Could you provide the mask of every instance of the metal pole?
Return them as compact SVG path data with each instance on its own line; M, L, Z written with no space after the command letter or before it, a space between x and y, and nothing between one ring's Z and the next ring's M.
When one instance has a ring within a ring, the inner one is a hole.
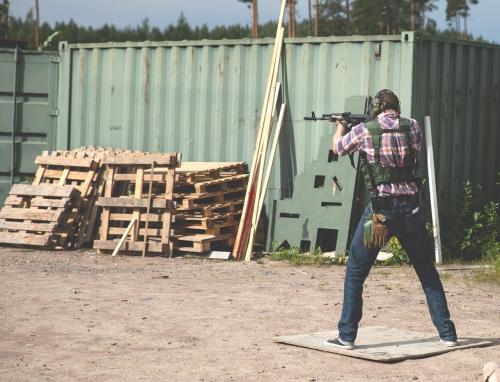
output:
M434 161L432 141L430 116L425 116L425 135L427 156L427 160L429 184L433 229L435 252L435 260L437 264L442 264L442 259L441 244L438 209L437 198L437 189L436 185Z
M14 82L13 86L12 109L13 109L12 114L11 139L11 160L10 181L11 187L14 183L15 163L15 145L17 117L17 85L18 79L17 81L18 73L18 56L19 50L17 45L14 52Z

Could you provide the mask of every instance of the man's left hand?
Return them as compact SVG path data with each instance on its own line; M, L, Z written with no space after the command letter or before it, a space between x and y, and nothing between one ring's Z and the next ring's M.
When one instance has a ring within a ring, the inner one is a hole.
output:
M345 134L347 130L347 123L345 120L341 120L340 119L336 120L336 124L337 134L338 132L341 136L345 135Z

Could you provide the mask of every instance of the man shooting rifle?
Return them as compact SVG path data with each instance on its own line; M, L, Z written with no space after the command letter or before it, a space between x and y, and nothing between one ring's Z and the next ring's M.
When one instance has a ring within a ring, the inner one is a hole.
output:
M432 241L426 230L420 204L420 182L416 176L418 153L421 149L422 132L416 120L401 117L399 99L392 91L385 89L378 92L373 99L370 106L372 120L358 124L348 131L346 121L335 119L336 129L333 139L333 150L335 154L344 155L359 151L361 159L361 166L368 189L371 193L371 201L364 212L355 232L350 248L344 283L344 296L342 314L338 324L339 334L337 338L325 340L326 345L349 349L353 349L362 313L362 296L363 284L380 250L391 236L396 236L407 253L420 281L425 294L432 321L438 332L443 346L457 346L457 337L455 327L451 320L444 291L433 261Z

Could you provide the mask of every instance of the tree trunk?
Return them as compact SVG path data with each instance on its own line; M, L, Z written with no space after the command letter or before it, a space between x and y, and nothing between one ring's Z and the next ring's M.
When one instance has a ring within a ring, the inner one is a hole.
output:
M465 13L463 17L464 19L464 38L466 39L468 38L467 23L467 16Z
M258 38L258 0L253 0L252 4L253 12L253 19L252 36L254 39Z
M0 26L3 25L4 29L4 36L0 36L8 39L9 23L9 0L3 0L2 9L3 7L3 14L0 14Z
M415 7L415 0L411 0L410 3L410 10L411 14L410 18L411 22L411 30L414 31L415 31L416 10Z
M35 48L37 51L40 47L40 24L39 5L39 0L35 0Z

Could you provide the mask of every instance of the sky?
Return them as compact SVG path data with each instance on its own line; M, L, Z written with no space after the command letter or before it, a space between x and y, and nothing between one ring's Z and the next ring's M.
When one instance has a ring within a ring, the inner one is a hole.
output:
M141 23L145 18L149 19L150 25L162 28L176 22L182 11L191 25L199 25L206 24L210 27L217 25L242 24L250 24L251 12L246 5L236 0L39 0L41 22L46 21L52 24L57 21L67 21L71 18L81 25L98 27L106 23L118 26L135 26ZM490 41L500 42L500 23L498 19L500 12L500 0L479 0L479 5L472 5L471 16L469 20L469 31L476 36L481 36ZM259 0L259 22L265 22L278 17L280 0ZM34 0L11 0L11 13L16 17L24 17L30 8L34 6ZM436 4L439 8L430 16L438 22L438 28L446 29L445 11L447 0L437 0ZM298 0L298 19L307 18L307 0Z

